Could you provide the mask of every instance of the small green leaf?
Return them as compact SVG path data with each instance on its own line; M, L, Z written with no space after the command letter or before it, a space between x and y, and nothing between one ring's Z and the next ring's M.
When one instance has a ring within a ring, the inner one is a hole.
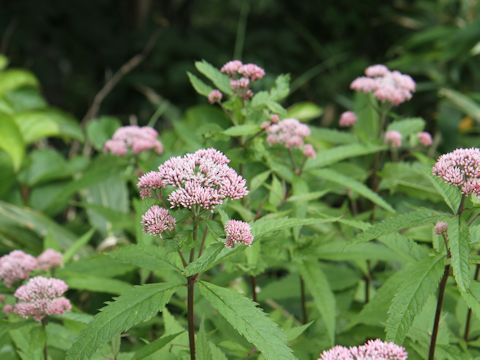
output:
M273 176L271 186L270 184L269 202L272 206L276 207L280 205L283 201L284 199L284 189L282 183L276 176Z
M200 62L195 62L195 66L199 72L206 76L220 91L226 94L230 95L233 93L230 86L230 82L229 77L222 73L216 68L204 60Z
M425 126L425 121L421 118L407 118L409 119L404 119L393 122L388 126L387 130L392 131L396 131L400 132L403 137L407 137L413 134L421 132Z
M271 173L272 172L268 170L259 174L252 178L249 185L250 185L249 188L250 192L253 192L254 191L264 184L270 175Z
M226 135L228 136L235 137L250 135L251 135L255 134L260 131L260 127L258 125L252 124L245 124L243 125L239 125L231 127L222 132Z
M309 121L313 119L317 118L321 116L323 112L322 108L315 104L311 102L300 102L302 103L297 103L291 106L287 110L287 118L294 118L303 121Z
M160 350L167 345L178 336L185 332L181 331L170 335L165 335L150 343L141 347L140 350L136 351L134 356L131 360L141 360L151 355Z
M190 82L197 93L204 96L208 96L213 89L213 88L209 86L206 84L196 76L194 75L189 72L187 72L188 77Z

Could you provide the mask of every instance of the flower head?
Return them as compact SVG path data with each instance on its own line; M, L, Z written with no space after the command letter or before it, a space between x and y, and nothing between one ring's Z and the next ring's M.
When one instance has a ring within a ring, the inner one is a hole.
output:
M223 95L218 89L213 89L208 95L208 102L212 104L221 102Z
M355 113L350 111L347 111L342 113L339 121L339 125L342 127L352 127L357 121L357 117Z
M153 235L159 235L166 231L172 231L175 229L176 221L169 213L167 209L154 205L148 209L146 213L142 216L142 224L146 233Z
M303 153L305 157L310 158L315 158L316 156L316 152L314 148L311 144L305 144L303 149Z
M264 69L255 64L244 64L246 65L242 65L238 70L238 73L243 76L251 80L252 81L256 81L261 79L265 76L265 72Z
M448 223L441 221L440 221L435 224L434 230L437 235L441 235L447 232L448 230Z
M404 348L393 343L389 342L384 342L378 339L376 340L369 340L366 344L356 347L351 347L349 348L341 346L336 346L329 350L323 352L318 360L407 360L408 355Z
M162 181L161 177L159 176L158 172L152 171L141 176L137 182L137 186L139 190L141 198L151 197L154 191L162 189L166 185Z
M17 299L17 304L13 307L13 312L24 317L31 317L38 321L42 320L45 316L57 314L62 314L71 309L71 304L63 295L68 289L67 285L64 281L57 279L38 276L31 279L24 285L18 288L14 294Z
M60 253L52 249L46 249L45 251L40 254L37 258L37 269L44 270L50 270L51 268L58 267L62 266L63 262L63 255Z
M402 135L397 131L391 130L386 132L384 138L384 142L389 145L393 148L397 148L401 147L402 143Z
M350 349L342 346L335 346L329 350L322 352L319 359L317 360L355 360L352 354L351 353Z
M296 119L290 118L292 119L285 119L276 124L271 125L266 129L267 135L267 142L272 145L279 144L284 146L289 149L292 148L302 148L304 145L304 138L310 135L310 130L308 126L301 123Z
M16 281L27 279L32 271L37 267L37 260L32 256L22 251L18 250L14 250L7 255L0 257L0 279L4 282L7 287L11 287Z
M376 65L368 67L365 71L365 77L359 77L352 82L350 87L354 90L373 94L378 100L390 103L393 105L398 105L411 99L413 93L416 89L416 85L414 81L409 75L403 74L398 71L392 71L383 65Z
M421 132L417 134L417 138L420 143L422 145L427 147L432 145L432 136L427 132Z
M470 148L468 149L457 149L452 152L442 155L438 159L432 170L433 175L439 176L446 182L452 185L460 188L464 195L468 195L473 194L480 195L480 149L476 148Z
M158 133L152 127L125 126L117 129L112 138L106 142L104 147L105 151L118 156L123 156L127 154L130 149L135 154L137 154L146 151L152 150L159 154L163 153L163 144L157 139Z
M242 66L243 65L241 61L237 60L232 60L223 65L221 69L221 72L226 74L230 76L234 76Z
M234 94L244 99L249 99L253 96L253 92L250 88L251 83L258 80L263 79L265 72L262 68L255 64L244 64L237 60L232 60L223 65L220 72L224 73L230 77L230 86L233 90Z
M240 243L249 246L252 244L254 238L252 234L251 229L249 224L245 222L236 220L229 220L225 225L226 238L225 247L232 247L236 244Z

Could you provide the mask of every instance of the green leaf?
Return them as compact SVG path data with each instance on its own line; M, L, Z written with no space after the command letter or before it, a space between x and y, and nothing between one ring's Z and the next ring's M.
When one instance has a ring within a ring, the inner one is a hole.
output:
M454 217L448 221L448 242L451 254L451 263L455 279L461 291L465 292L469 289L471 281L470 266L469 267L470 241L470 235L468 225L463 222L460 225L458 217Z
M26 86L37 87L38 85L38 81L34 75L30 72L24 70L18 69L12 69L0 72L0 96L12 90L22 87L28 87Z
M195 66L198 71L204 75L222 92L229 95L233 93L230 86L230 82L229 77L222 73L216 68L204 60L200 62L195 62Z
M120 120L115 117L107 116L103 116L92 120L88 122L86 129L87 137L89 141L93 146L97 150L103 150L104 145L112 136L117 128L121 126Z
M356 92L355 97L354 108L353 110L357 116L358 120L353 128L353 132L362 140L367 141L376 141L379 135L380 125L379 115L375 108L376 101L371 94L367 94L360 92Z
M285 335L275 323L271 320L249 299L230 289L220 287L203 281L199 283L199 289L201 294L230 324L237 331L251 343L262 353L266 360L285 360L296 359L290 348L286 345L287 339Z
M197 342L196 355L197 359L200 360L211 360L212 358L212 354L208 339L207 333L204 326L204 325L203 321L202 323L196 337Z
M79 335L67 354L67 359L72 360L78 359L79 360L90 359L101 346L109 341L116 335L126 330L155 316L167 303L173 294L182 285L169 283L159 283L157 284L150 284L134 287L117 298L102 309Z
M288 96L290 89L290 75L286 74L281 74L283 75L280 75L276 78L274 87L270 90L270 99L273 101L280 101L284 99Z
M282 182L275 176L272 177L272 182L270 186L269 198L269 202L272 206L277 207L283 202L284 198L284 190Z
M387 340L392 341L398 344L402 344L414 320L415 316L421 312L427 300L435 291L441 278L444 266L444 255L432 259L428 258L417 263L410 264L403 273L401 286L397 290L390 306L386 326L386 334Z
M0 54L0 71L5 69L5 67L6 69L9 63L8 58L4 55Z
M249 188L250 192L253 192L254 191L264 184L270 175L271 173L271 171L267 170L257 175L251 179Z
M355 157L366 155L378 152L387 148L382 145L371 145L355 143L336 147L323 151L314 159L311 159L306 163L305 170L323 167L348 159Z
M392 131L396 131L400 132L402 136L406 138L410 135L415 134L420 132L424 129L425 125L425 121L420 118L407 118L409 119L404 119L396 121L392 123L388 126L387 130Z
M213 89L213 88L209 86L206 84L196 76L192 74L189 72L187 72L188 77L190 82L197 93L204 96L208 96Z
M222 132L224 133L222 134L233 137L243 136L256 134L260 129L261 128L257 125L253 124L245 124L243 125L239 125L231 127Z
M83 290L87 290L93 292L108 293L117 295L122 294L130 290L132 287L129 283L122 281L105 277L80 274L64 272L62 276L68 284L70 288L74 289Z
M461 194L460 190L456 187L446 183L437 177L432 175L433 174L429 173L425 176L427 176L436 190L441 195L445 202L447 204L454 214L457 212L460 202L461 198Z
M429 209L418 209L420 210L410 211L402 214L398 214L372 226L355 238L354 241L359 242L369 241L391 233L396 232L408 227L413 227L426 224L427 223L432 223L432 227L437 220L444 219L449 216Z
M189 264L184 270L184 275L189 276L205 271L213 266L216 261L219 254L225 249L225 245L221 243L214 243L205 249L202 255L197 259Z
M19 128L12 117L4 113L0 112L0 149L6 152L9 156L15 169L18 170L22 163L23 159L25 155L25 147L24 140Z
M165 335L150 343L141 347L140 350L136 351L134 356L133 356L132 360L141 360L151 355L160 350L167 345L178 336L185 332L181 331L174 334L169 335Z
M252 224L252 231L256 241L259 239L270 233L284 230L299 226L316 225L325 223L334 222L338 220L338 218L308 218L306 219L281 217L283 218L263 218L256 221Z
M327 331L329 339L329 343L332 347L335 342L335 320L336 314L335 297L332 291L325 275L316 261L310 261L308 262L303 262L299 267L301 275L308 289L313 297L315 305L321 316L323 325L324 325Z
M476 102L472 100L468 97L454 90L444 88L439 91L440 95L445 97L456 107L461 111L475 119L478 122L480 122L480 106Z
M311 127L312 134L312 138L326 142L330 144L349 144L359 142L355 135L349 132L335 130L335 129Z
M83 141L84 137L83 132L77 121L70 115L61 111L52 109L51 108L44 110L31 110L17 113L13 116L27 144L33 143L45 137L63 137Z
M287 118L294 118L303 121L309 121L316 118L320 117L323 113L322 108L315 104L311 102L300 102L302 103L297 103L291 106L287 110Z
M93 235L95 231L94 229L90 229L90 230L73 243L65 252L63 256L63 260L65 264L66 263L83 247L89 242Z
M395 212L395 210L382 198L376 193L371 190L366 186L358 181L350 177L345 176L333 170L329 169L324 169L320 170L317 170L313 172L316 176L325 180L338 184L347 188L347 189L357 193L362 196L368 199L377 205L391 212Z

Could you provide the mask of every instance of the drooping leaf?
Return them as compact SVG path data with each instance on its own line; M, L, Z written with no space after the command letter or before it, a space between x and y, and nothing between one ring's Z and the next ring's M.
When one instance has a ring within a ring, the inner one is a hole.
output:
M10 69L5 71L0 72L0 95L2 95L9 91L17 89L21 87L38 87L38 81L34 75L30 72L20 69Z
M303 121L308 121L317 118L321 116L323 112L322 108L315 104L311 102L300 102L302 103L297 103L291 106L287 110L287 117L297 119Z
M196 76L192 74L189 72L187 72L188 77L191 84L197 93L204 96L208 96L210 94L209 93L214 89L206 84Z
M334 346L335 340L335 326L336 328L335 320L336 314L335 297L331 289L326 277L316 261L310 261L308 262L303 262L300 267L300 272L303 279L314 300L314 302L321 316L323 325L327 329L330 345Z
M232 290L201 281L199 284L200 293L230 324L237 331L251 343L262 353L266 360L285 360L296 359L290 348L286 345L287 339L285 335L276 324L265 315L251 300Z
M402 283L397 290L390 306L386 326L386 333L387 339L398 344L402 344L416 315L420 313L427 300L435 291L442 275L444 264L444 256L442 255L432 259L428 258L417 263L410 264L402 274Z
M469 267L470 241L470 235L468 225L463 222L459 224L459 219L456 217L448 221L448 243L451 253L451 263L455 279L461 291L465 292L469 289L471 281L470 266Z
M229 77L222 73L216 68L204 60L195 62L195 66L198 71L204 75L222 92L229 95L233 94L230 85Z
M6 152L9 156L15 169L18 170L22 163L23 159L25 155L25 146L23 137L17 125L12 117L0 111L0 149Z
M161 283L157 284L148 284L134 287L117 298L102 309L100 313L95 316L93 320L79 335L67 354L67 359L72 360L76 359L81 360L90 359L95 352L104 344L111 340L114 336L129 329L134 326L151 318L164 307L172 295L181 285L173 283Z

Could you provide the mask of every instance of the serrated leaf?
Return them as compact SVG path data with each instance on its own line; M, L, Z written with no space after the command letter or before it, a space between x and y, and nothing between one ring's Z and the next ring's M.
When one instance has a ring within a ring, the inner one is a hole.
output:
M336 314L335 297L331 289L326 277L317 262L309 261L311 262L303 262L299 267L301 275L308 289L313 297L315 305L321 316L323 325L327 331L330 345L333 346L335 342L335 320Z
M437 191L442 197L454 214L457 212L460 202L461 198L461 194L460 190L456 187L446 183L437 177L432 175L433 174L428 174L427 176Z
M400 132L403 137L407 137L410 135L421 132L425 126L425 121L421 118L407 118L409 119L404 119L393 122L388 126L387 130L392 131L396 131Z
M366 155L378 152L386 149L386 147L382 145L369 145L356 143L354 144L343 145L336 147L332 148L321 152L315 159L311 159L305 164L305 170L312 169L323 167L348 159L355 157Z
M460 225L458 217L456 217L447 221L448 225L448 243L451 254L451 263L455 279L461 291L465 292L470 288L471 278L469 262L470 246L469 241L470 235L468 227L463 221Z
M181 331L174 334L169 335L165 335L148 344L141 347L140 350L136 351L134 356L133 356L132 360L141 360L151 355L160 350L167 345L178 336L185 332Z
M234 137L250 135L256 134L260 129L261 128L257 125L253 124L246 124L242 125L239 125L231 127L223 131L223 134L229 136Z
M109 341L116 335L126 330L155 316L167 303L172 295L181 285L173 283L161 283L157 284L150 284L134 287L117 298L102 309L79 335L67 354L67 359L72 360L81 360L90 359L101 346Z
M316 200L322 197L328 193L328 189L323 191L310 192L308 193L290 196L287 201L290 202L307 202L312 200Z
M198 71L204 75L222 92L229 95L233 93L230 86L230 82L229 77L222 73L216 68L204 60L200 62L195 62L195 66Z
M350 177L345 176L333 170L329 169L323 169L321 170L317 170L313 172L314 175L325 180L341 185L354 192L368 199L377 205L391 212L395 212L395 210L382 198L376 193L371 190L366 186L360 182Z
M396 232L408 227L413 227L430 223L434 224L438 220L447 218L449 215L428 209L418 209L420 210L410 211L402 214L398 214L372 226L355 238L354 239L355 242L361 242L368 241L379 238L381 236Z
M213 89L213 88L209 86L206 84L196 76L192 74L189 72L187 72L188 77L190 82L197 93L204 96L208 96Z
M205 249L202 255L194 261L189 264L183 271L185 276L190 276L204 271L210 267L215 261L220 252L225 249L225 245L220 243L214 243Z
M444 255L433 258L429 258L413 264L409 265L402 274L402 284L397 290L390 306L386 326L386 334L387 340L392 341L398 344L402 344L414 320L415 316L421 312L429 296L433 294L437 288L444 268Z
M25 146L23 137L19 128L12 117L4 113L0 112L0 149L6 152L12 161L13 167L17 170L19 169L23 161L25 154Z
M251 343L262 353L266 360L287 360L296 359L291 350L286 344L287 340L286 336L275 323L271 320L249 299L230 289L220 287L203 281L199 283L199 289L201 294L230 324L237 331Z

